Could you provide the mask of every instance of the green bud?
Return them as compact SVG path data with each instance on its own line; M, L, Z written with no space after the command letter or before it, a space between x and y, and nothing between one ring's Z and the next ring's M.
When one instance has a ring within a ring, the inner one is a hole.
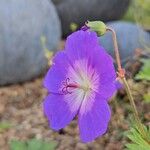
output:
M106 32L106 25L101 21L87 21L86 24L87 28L88 27L93 31L97 32L98 35L101 36L105 34Z

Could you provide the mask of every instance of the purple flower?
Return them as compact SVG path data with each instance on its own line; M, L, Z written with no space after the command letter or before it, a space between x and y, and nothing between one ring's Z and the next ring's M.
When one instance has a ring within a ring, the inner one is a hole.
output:
M88 30L84 31L80 30L80 31L75 32L68 37L65 46L65 50L57 53L53 60L53 65L49 70L46 76L44 81L44 85L48 90L50 94L45 98L44 105L44 111L49 121L51 129L58 130L63 128L72 121L75 116L78 115L78 121L80 133L80 136L83 142L88 142L93 140L97 137L102 135L106 132L108 124L111 114L109 106L108 101L113 94L116 90L116 85L115 83L116 79L116 75L113 64L113 61L110 55L107 54L103 47L99 46L97 34Z

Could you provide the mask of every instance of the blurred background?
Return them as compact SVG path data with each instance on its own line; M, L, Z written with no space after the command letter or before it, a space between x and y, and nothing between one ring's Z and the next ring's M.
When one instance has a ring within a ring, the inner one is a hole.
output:
M140 114L143 121L146 125L150 125L150 65L150 0L31 0L0 0L0 150L88 150L122 150L129 139L123 135L130 127L130 119L131 109L124 89L121 90L113 97L114 101L111 101L112 113L112 117L108 131L102 138L99 138L93 142L86 144L82 143L79 138L79 133L77 125L77 119L73 120L71 124L58 132L54 132L48 127L48 123L43 114L42 106L42 102L47 92L43 87L42 82L44 76L51 64L51 59L58 50L64 49L64 44L67 36L73 32L81 28L87 20L93 21L98 20L104 21L107 25L114 28L116 32L123 66L126 68L128 81L132 89L135 100ZM105 35L99 38L99 42L108 52L114 58L112 38L110 33L106 33Z

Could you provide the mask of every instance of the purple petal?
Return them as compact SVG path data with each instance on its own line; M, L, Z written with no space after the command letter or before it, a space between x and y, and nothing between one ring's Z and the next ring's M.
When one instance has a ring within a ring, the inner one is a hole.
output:
M55 130L58 130L65 127L75 116L78 110L78 106L77 109L71 110L67 102L65 101L64 96L58 95L48 95L45 100L43 106L44 104L44 112L48 119L50 124L51 128ZM72 107L74 107L73 105Z
M94 58L93 59L93 63L95 67L98 71L100 74L101 78L101 82L102 84L105 83L109 83L111 80L111 82L116 80L116 74L114 66L112 57L108 54L104 48L100 46L97 46L95 51L94 51L95 53L93 54Z
M116 91L117 90L115 82L116 82L116 74L115 69L113 64L113 60L109 54L107 54L103 47L99 46L97 46L97 50L93 51L96 53L93 54L95 59L93 59L93 65L94 67L97 71L99 75L100 79L99 94L103 97L107 99L109 99Z
M44 81L44 85L48 90L50 92L54 93L58 93L61 85L61 82L66 78L67 70L68 72L68 67L69 65L67 56L66 56L64 51L60 52L58 52L54 58L53 60L53 64L46 75Z
M85 113L84 113L80 111L79 114L79 127L81 140L84 142L90 142L94 140L96 138L101 136L106 132L108 125L109 119L110 121L110 116L111 114L110 109L106 101L102 97L98 96L96 96L93 104L92 107L87 104L88 105L83 105L81 106L81 109L87 110L89 111L85 111ZM91 108L90 111L88 107L91 107ZM82 108L82 107L86 107L84 108Z
M77 31L68 37L66 44L66 53L69 59L73 60L71 61L87 59L90 65L94 66L93 67L99 75L100 77L100 84L99 91L100 95L107 99L108 99L115 93L117 89L115 85L116 75L115 69L113 64L113 60L111 56L106 52L104 48L100 46L98 42L98 38L95 32L87 31Z
M88 31L84 31L80 30L80 31L75 32L68 37L66 43L65 49L68 57L70 58L68 59L75 60L82 59L86 58L94 56L93 55L93 49L94 49L97 44L98 46L98 40L97 36L95 32Z

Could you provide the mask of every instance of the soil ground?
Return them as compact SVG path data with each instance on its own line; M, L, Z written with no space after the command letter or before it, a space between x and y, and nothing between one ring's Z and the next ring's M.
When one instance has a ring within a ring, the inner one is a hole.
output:
M5 122L9 123L13 126L6 130L0 131L0 150L9 150L9 143L12 139L25 140L31 139L33 138L42 139L46 141L50 141L53 140L57 142L57 150L122 150L127 140L124 136L124 131L127 131L130 125L129 123L129 119L132 113L130 107L129 103L124 90L120 90L118 94L114 96L110 104L112 111L112 117L109 125L108 132L102 137L97 139L93 142L87 144L81 143L79 136L79 132L77 122L77 118L72 121L70 125L63 129L58 132L51 130L48 126L47 120L44 116L42 108L42 103L44 98L47 94L47 91L42 87L42 82L43 76L37 79L23 84L19 84L3 87L0 88L0 122ZM136 104L145 124L150 124L150 104L145 104L142 99L143 99L142 94L148 92L148 84L141 82L133 82L133 80L128 80L132 88L133 94L136 100Z

